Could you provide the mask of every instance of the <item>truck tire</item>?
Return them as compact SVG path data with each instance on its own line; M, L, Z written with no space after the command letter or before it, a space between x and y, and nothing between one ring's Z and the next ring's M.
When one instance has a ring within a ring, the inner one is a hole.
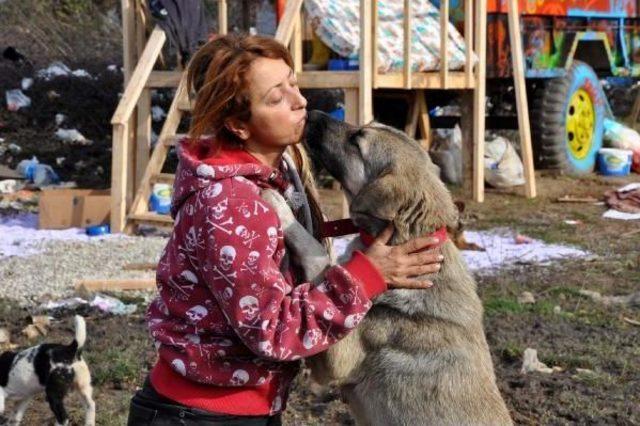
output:
M531 124L536 150L537 165L545 168L560 169L569 174L578 175L593 172L598 151L602 146L603 129L606 99L598 78L590 66L580 61L574 61L564 77L551 79L536 90L531 111Z

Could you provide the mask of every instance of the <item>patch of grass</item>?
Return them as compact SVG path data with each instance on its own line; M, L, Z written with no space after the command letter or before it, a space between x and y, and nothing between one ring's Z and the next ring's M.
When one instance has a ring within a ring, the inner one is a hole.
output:
M503 347L500 352L502 359L508 362L517 362L521 361L523 355L524 349L523 351L522 346L515 342L509 340Z
M524 312L525 308L515 300L501 297L497 297L495 298L491 298L484 301L485 314L489 316L502 314L507 313L512 313L519 314Z
M594 387L608 386L614 383L614 380L612 376L604 372L589 370L591 371L581 371L576 373L573 378L582 382L587 385Z
M101 353L87 354L87 362L93 366L92 371L92 376L93 382L97 385L101 385L110 384L116 388L121 388L128 384L137 383L142 367L139 356L127 350L115 349L110 349Z

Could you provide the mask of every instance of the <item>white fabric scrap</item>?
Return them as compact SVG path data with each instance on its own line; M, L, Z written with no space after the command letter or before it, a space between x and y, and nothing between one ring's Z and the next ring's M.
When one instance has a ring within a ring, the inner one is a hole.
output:
M483 231L465 231L466 242L478 244L487 251L461 251L470 271L485 274L490 274L495 272L500 268L507 266L519 264L548 264L552 261L562 259L588 257L592 253L577 248L558 244L550 244L532 238L529 244L516 244L513 231L503 228L498 228L493 230ZM356 235L349 235L333 239L333 247L336 257L343 261L349 260L346 251L350 243Z
M38 229L38 215L31 213L25 213L13 216L0 217L0 259L12 256L17 256L24 257L37 254L45 250L47 242L57 240L74 240L86 242L112 238L127 238L119 234L109 234L102 236L87 236L83 228L72 228L61 230L42 230Z
M623 212L613 209L609 209L604 213L602 217L611 219L626 220L636 220L640 219L640 213L631 213Z

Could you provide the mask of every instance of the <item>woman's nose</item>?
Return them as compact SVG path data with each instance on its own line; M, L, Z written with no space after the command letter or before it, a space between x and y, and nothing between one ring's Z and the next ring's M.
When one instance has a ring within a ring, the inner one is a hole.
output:
M295 109L302 109L306 108L307 104L307 100L306 99L301 93L297 87L294 87L292 91L292 108Z

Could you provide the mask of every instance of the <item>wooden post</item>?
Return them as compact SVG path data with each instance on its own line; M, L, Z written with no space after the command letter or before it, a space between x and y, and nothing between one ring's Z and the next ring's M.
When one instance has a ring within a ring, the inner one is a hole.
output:
M418 123L420 132L422 135L421 144L423 148L427 151L429 150L431 142L431 133L429 112L427 107L425 91L426 90L422 89L417 92L418 105L419 109L419 119Z
M372 22L373 26L372 31L372 53L373 57L372 70L372 89L378 88L379 63L378 52L378 4L377 0L374 0L372 6L373 21Z
M110 225L112 233L118 233L123 231L126 223L126 219L127 205L126 201L127 189L127 175L128 153L129 153L127 136L128 130L126 122L125 123L113 125L112 144L111 209L110 214Z
M137 191L143 175L148 163L150 153L151 131L151 91L146 88L142 90L136 109L136 125L135 148L135 178L133 182L133 186L134 192ZM136 24L137 58L141 59L147 42L146 33L146 24L144 10L140 1L137 1Z
M473 0L465 0L464 7L465 20L464 23L464 36L466 49L465 52L465 69L466 83L467 87L472 87L473 85L474 48L473 25L474 19Z
M228 19L227 4L226 0L218 0L218 34L224 35L228 33Z
M299 17L302 4L302 0L288 0L285 7L285 11L276 31L275 38L277 40L286 46L289 45L291 38L292 38L296 21Z
M413 95L410 99L411 104L409 110L408 117L405 126L405 133L411 138L416 138L416 130L418 126L418 120L420 111L419 98L419 94L420 90L416 90L409 92Z
M404 0L404 89L411 89L412 85L412 73L411 50L412 28L412 17L411 0Z
M440 64L440 68L441 88L445 90L448 86L449 69L448 58L449 32L449 0L440 0L440 34L441 40L440 55L441 59ZM487 0L479 0L479 2L485 1Z
M525 81L525 76L521 34L520 25L519 21L520 17L517 0L508 0L508 11L509 31L514 83L516 95L518 122L525 179L525 193L528 198L532 198L536 197L536 190L530 124Z
M369 122L373 119L372 98L372 68L373 64L372 51L372 0L360 0L360 40L359 63L359 120L359 124L364 124Z
M124 88L128 83L135 65L136 53L135 44L135 9L134 0L121 0L123 35L123 62Z
M473 110L473 199L478 202L484 202L484 154L485 132L485 112L486 106L485 102L486 86L486 31L487 9L487 0L478 0L476 3L475 16L475 33L476 53L478 57L478 61L476 67L476 78L474 91Z
M303 57L302 34L302 17L300 12L295 21L295 25L292 38L289 49L291 53L294 64L294 72L297 74L302 72Z

